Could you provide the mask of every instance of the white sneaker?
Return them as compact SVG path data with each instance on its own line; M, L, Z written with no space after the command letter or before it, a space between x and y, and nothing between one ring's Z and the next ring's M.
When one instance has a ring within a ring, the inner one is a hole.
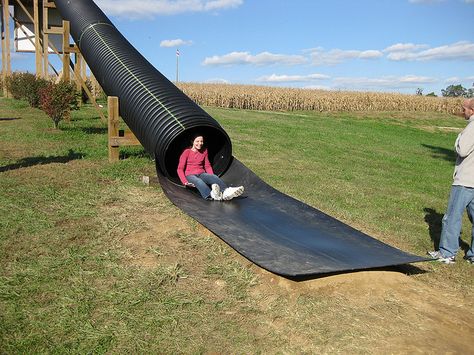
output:
M212 184L211 188L211 192L210 195L213 200L219 201L223 199L222 196L223 195L218 184Z
M445 257L442 255L440 251L429 251L428 254L432 259L447 264L454 264L455 262L455 257L453 256L449 257Z
M244 187L242 186L238 186L240 187L229 187L225 189L222 195L222 199L225 200L230 200L241 195L244 191Z

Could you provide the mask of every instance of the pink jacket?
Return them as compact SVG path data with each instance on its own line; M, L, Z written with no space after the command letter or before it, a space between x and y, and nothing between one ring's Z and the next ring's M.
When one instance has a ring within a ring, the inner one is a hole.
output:
M208 152L206 148L202 151L198 151L194 152L190 147L184 150L179 159L179 162L177 170L178 175L182 183L185 184L188 182L185 176L206 173L213 174L213 170L208 158Z

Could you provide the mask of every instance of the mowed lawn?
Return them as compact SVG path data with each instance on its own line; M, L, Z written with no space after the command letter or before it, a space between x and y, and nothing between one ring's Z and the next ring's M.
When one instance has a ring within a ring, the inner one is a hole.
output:
M415 349L428 350L430 344L418 344L415 336L409 346L399 340L409 338L424 324L413 308L405 307L406 300L387 296L396 291L388 288L370 298L364 294L364 284L354 295L358 299L349 306L350 293L333 292L319 285L331 279L315 279L310 289L267 273L250 263L171 204L157 185L143 185L141 177L155 175L153 159L140 147L121 149L121 162L110 164L107 159L107 126L90 105L72 113L72 122L61 122L59 131L54 129L52 121L39 110L29 108L25 102L1 98L0 103L0 353L326 353L343 352L356 353L401 352ZM234 155L272 186L327 213L376 238L411 253L423 255L438 243L442 215L446 207L455 159L453 145L457 134L466 124L460 117L434 113L360 113L266 112L205 108L225 128L232 140ZM464 300L462 311L472 318L474 268L462 260L464 251L460 251L457 264L449 266L428 262L394 270L423 287L449 290L451 299ZM470 241L470 225L466 217L462 235L464 249ZM366 274L350 273L343 276L350 283Z

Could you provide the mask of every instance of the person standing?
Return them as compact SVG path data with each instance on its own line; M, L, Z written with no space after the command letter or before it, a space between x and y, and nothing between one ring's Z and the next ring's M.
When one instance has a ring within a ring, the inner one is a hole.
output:
M463 114L468 123L464 130L458 136L455 143L455 148L457 155L453 178L453 182L448 203L447 211L442 220L442 229L439 246L439 250L427 252L432 258L441 262L449 264L455 263L455 257L459 249L459 238L462 226L462 219L465 208L473 224L472 231L471 245L464 258L473 265L474 263L474 223L472 219L474 215L474 99L468 99L463 102L462 106Z

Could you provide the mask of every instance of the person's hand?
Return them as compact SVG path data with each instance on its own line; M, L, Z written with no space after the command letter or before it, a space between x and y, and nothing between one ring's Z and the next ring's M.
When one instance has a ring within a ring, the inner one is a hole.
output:
M194 187L196 186L192 183L188 182L184 185L187 187Z

